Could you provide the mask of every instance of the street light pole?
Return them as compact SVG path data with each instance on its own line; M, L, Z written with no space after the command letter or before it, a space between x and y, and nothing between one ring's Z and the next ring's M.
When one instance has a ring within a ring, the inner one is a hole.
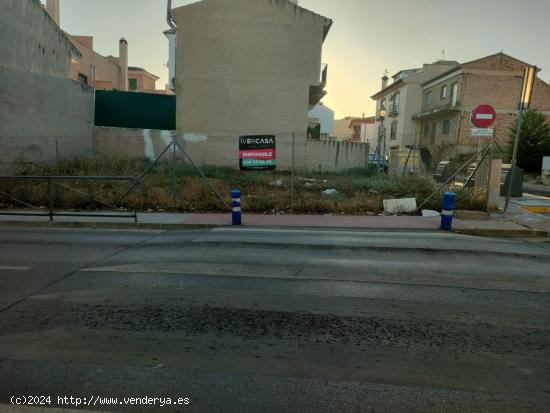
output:
M509 180L507 188L505 205L504 210L504 216L506 216L509 206L511 195L512 187L516 171L517 163L517 155L521 134L524 112L529 108L537 70L536 66L530 66L525 69L523 78L521 95L520 99L516 129L513 153L511 163L511 168L509 172Z

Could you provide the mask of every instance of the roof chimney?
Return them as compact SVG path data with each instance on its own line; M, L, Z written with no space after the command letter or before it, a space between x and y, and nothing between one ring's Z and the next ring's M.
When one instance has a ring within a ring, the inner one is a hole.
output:
M60 15L59 0L47 0L46 5L46 9L51 18L56 22L59 27L60 23Z
M389 76L385 75L381 78L382 82L382 89L385 89L387 87L389 78L387 77Z
M119 42L119 62L121 70L120 77L120 91L128 91L128 43L125 38L121 38Z

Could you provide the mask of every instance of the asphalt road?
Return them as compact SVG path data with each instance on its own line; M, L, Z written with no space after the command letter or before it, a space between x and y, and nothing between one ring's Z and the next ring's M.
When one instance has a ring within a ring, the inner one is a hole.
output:
M487 239L439 233L225 229L182 232L2 229L0 233L0 403L9 404L12 396L51 396L51 407L77 407L58 403L58 396L72 396L87 404L78 409L133 412L548 412L550 408L550 244L536 241ZM168 398L190 404L172 405L127 405L125 398ZM116 404L104 405L105 398L117 398Z

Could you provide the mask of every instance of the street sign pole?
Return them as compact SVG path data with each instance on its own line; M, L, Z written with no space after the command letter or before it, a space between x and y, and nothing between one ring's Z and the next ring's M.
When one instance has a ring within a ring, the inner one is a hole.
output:
M504 215L505 217L508 210L511 197L511 193L517 162L517 155L522 124L523 122L523 112L524 114L523 104L522 104L518 114L516 131L514 145L513 154L511 162L511 167L509 173L510 177L506 191L506 198L504 210Z
M537 70L536 66L531 66L526 68L524 74L517 121L515 137L513 153L511 162L510 177L506 193L506 198L504 210L504 216L506 216L509 206L511 195L512 187L516 171L517 161L517 155L521 133L521 130L523 121L524 111L529 108L532 93Z

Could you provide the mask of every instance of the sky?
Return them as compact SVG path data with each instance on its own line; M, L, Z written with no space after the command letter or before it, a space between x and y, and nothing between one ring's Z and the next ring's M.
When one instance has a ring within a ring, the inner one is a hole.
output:
M414 68L442 59L465 62L502 51L517 58L543 68L540 77L548 82L550 78L550 27L548 23L550 0L351 0L299 0L301 6L335 20L323 49L323 62L329 65L327 95L322 102L336 111L335 117L373 115L375 106L370 97L380 89L382 75L387 68L390 76L403 69ZM118 55L118 38L125 37L129 43L129 65L143 67L161 78L157 83L157 88L163 88L167 80L168 42L162 33L166 28L166 0L61 0L61 27L70 34L94 36L94 49L104 55ZM173 0L174 7L194 2L193 0Z

